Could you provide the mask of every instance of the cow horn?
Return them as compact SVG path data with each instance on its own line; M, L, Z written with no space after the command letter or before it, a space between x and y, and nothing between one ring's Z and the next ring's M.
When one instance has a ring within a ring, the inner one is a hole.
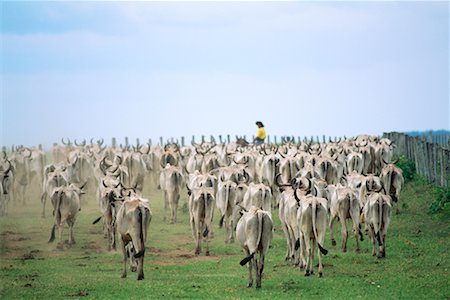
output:
M105 184L104 180L100 180L102 181L102 185L106 188L107 188L109 187Z
M75 139L74 142L76 146L80 146L81 145L77 143L77 139Z
M1 158L6 159L7 158L7 154L3 149L2 153L3 157Z
M62 138L61 141L64 145L70 146L71 144L70 140L71 139L67 138L67 144L64 140L64 138Z
M299 205L300 201L301 203L301 201L297 194L297 189L294 189L294 194L293 192L294 195L294 197Z
M86 181L80 188L81 190L87 185L88 181Z
M148 142L147 144L148 145L147 152L145 153L143 153L140 151L142 154L147 154L147 156L150 152L151 146Z
M32 153L32 151L27 147L25 147L24 150L25 152L25 150L28 151L29 154L28 155L24 155L24 157L29 158L31 157Z
M4 175L8 174L12 167L12 166L11 162L7 159L6 160L8 163L8 169L7 167L6 171L3 171Z
M161 157L160 161L160 165L164 170L165 166L165 161L167 154L163 154Z
M283 184L279 182L279 178L281 177L281 173L278 173L275 178L275 182L278 187L280 187L293 186L290 184Z

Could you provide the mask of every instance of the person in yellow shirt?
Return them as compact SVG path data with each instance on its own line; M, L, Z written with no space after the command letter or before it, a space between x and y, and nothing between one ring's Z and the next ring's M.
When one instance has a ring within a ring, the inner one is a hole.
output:
M258 126L258 130L255 138L253 142L254 142L255 145L260 145L265 142L264 141L266 137L266 131L265 131L263 123L261 121L257 121L256 124Z

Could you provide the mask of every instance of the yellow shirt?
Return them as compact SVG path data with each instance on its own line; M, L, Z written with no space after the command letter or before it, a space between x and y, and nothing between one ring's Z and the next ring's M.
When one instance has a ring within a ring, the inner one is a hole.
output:
M263 140L266 138L266 133L264 128L262 127L260 127L257 132L257 133L256 137Z

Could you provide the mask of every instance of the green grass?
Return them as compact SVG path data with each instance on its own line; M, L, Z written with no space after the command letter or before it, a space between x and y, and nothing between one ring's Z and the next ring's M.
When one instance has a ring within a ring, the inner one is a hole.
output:
M100 214L91 190L83 205L75 226L75 238L78 243L70 248L65 245L63 250L56 250L56 244L47 244L53 220L49 206L46 220L40 217L41 206L36 192L32 190L32 198L27 205L10 205L10 216L0 219L0 299L47 299L80 298L100 299L183 298L209 299L214 298L253 298L276 299L280 298L351 299L355 298L374 299L450 298L449 281L449 227L448 218L436 219L427 214L429 204L433 201L431 187L418 180L413 180L404 187L401 200L405 207L399 215L393 214L387 238L387 256L384 260L372 257L368 237L362 244L361 254L354 254L355 244L353 237L349 238L348 253L342 253L338 247L333 248L327 235L325 246L330 252L324 259L324 277L304 277L303 272L284 261L286 242L280 226L277 211L273 213L275 228L273 244L268 253L261 290L246 288L247 278L247 269L238 265L244 255L238 244L224 244L224 230L214 226L214 238L210 246L211 256L194 256L194 245L188 220L188 213L181 208L188 198L185 192L181 196L178 224L170 225L162 221L163 209L161 191L146 189L143 194L151 201L153 217L150 227L144 266L145 280L137 282L135 273L129 272L126 279L121 278L121 252L107 252L106 241L103 237L101 222L95 225L90 224ZM336 225L334 233L340 244L340 229ZM67 228L64 229L64 240L68 238ZM219 218L216 213L214 224L218 223Z

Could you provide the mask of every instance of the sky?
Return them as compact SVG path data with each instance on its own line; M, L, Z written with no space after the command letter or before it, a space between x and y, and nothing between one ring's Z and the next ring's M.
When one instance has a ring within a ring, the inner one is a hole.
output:
M249 137L257 133L256 121L262 121L269 136L353 136L364 133L378 135L390 131L449 129L449 5L448 1L430 2L302 2L114 2L42 1L24 2L2 1L0 22L1 80L0 146L43 144L46 148L62 138L96 140L103 137L108 143L115 136L121 143L126 135L132 143L137 137L142 141L185 137L189 142L192 136L245 135Z

